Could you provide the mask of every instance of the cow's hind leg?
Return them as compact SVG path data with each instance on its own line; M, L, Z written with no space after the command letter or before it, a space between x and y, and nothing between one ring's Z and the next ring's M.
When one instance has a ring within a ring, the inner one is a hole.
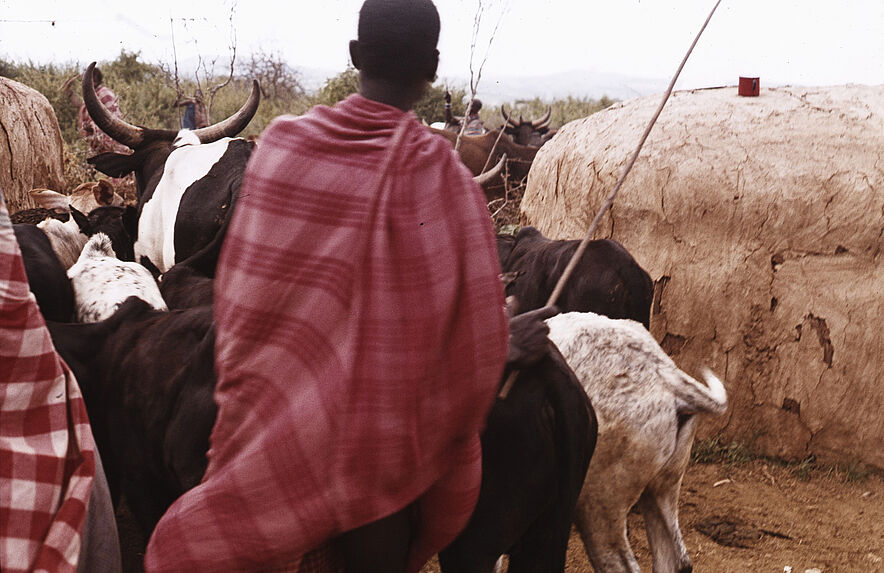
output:
M552 504L534 521L527 532L510 552L508 573L559 573L564 570L571 525L571 509L573 502L569 505L564 500Z
M592 566L597 573L640 573L640 569L628 541L627 532L627 518L628 506L611 505L605 508L603 504L581 499L578 506L576 523Z
M665 484L665 487L655 489L652 483L644 493L638 503L643 516L647 536L653 559L653 573L691 573L692 565L683 541L678 521L677 508L680 485L680 479L674 483Z
M691 573L692 565L680 531L678 519L678 501L682 479L690 458L690 452L695 431L696 418L691 416L680 421L675 447L671 456L660 471L644 490L638 502L638 506L643 515L647 537L653 558L653 573Z

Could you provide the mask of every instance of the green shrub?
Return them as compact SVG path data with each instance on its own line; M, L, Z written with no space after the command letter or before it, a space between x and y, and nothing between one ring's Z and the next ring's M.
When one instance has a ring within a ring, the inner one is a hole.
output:
M219 121L236 112L247 99L253 77L261 82L262 100L255 116L241 135L246 137L260 134L275 117L285 114L301 115L317 104L332 105L359 90L359 72L351 67L328 79L322 87L313 93L306 93L301 85L299 74L277 54L260 52L237 62L234 78L210 99L209 89L227 81L227 75L208 78L200 77L201 86L192 78L176 77L169 67L143 61L139 52L122 51L114 60L98 62L104 76L104 83L117 94L124 119L132 124L161 129L178 129L184 109L175 105L180 95L189 96L201 87L209 109L210 121ZM76 185L93 172L85 162L86 149L77 130L77 110L60 90L67 79L81 74L88 64L75 62L45 64L15 62L0 58L0 74L29 86L43 94L55 110L68 158L67 173L80 179L69 184ZM555 128L574 119L586 116L612 104L608 99L569 98L548 103L539 99L515 102L506 106L512 113L538 119L545 112L547 104L552 106L551 127ZM444 93L450 90L453 115L464 116L467 91L461 86L434 83L415 107L416 115L428 124L445 120ZM489 128L503 124L499 107L487 107L481 113ZM71 164L71 157L77 158L81 166Z

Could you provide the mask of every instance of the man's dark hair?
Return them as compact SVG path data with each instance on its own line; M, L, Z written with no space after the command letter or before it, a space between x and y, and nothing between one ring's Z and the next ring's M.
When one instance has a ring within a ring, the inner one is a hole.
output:
M417 79L432 80L435 74L438 53L436 49L440 28L440 21L437 9L431 0L366 0L360 11L358 27L358 40L360 47L360 70L373 77L397 81Z
M470 108L468 113L471 115L478 113L481 110L482 106L482 102L477 98L472 100L472 104Z
M101 71L98 67L93 67L93 85L101 85L103 81L103 75Z

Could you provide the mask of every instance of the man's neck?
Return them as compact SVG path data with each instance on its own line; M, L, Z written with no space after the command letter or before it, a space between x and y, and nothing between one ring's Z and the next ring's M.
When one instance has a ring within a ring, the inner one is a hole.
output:
M359 93L365 98L392 106L405 111L410 111L423 95L427 85L425 81L417 81L408 86L398 82L366 76L364 73L360 73L360 88Z

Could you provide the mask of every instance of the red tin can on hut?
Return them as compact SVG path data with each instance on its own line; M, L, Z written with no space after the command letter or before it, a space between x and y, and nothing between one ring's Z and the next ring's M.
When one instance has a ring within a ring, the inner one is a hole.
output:
M759 96L759 77L739 77L738 94L741 96Z

